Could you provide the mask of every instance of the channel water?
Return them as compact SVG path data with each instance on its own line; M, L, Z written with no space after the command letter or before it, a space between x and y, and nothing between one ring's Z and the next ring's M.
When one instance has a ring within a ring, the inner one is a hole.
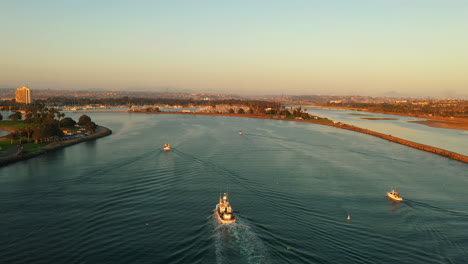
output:
M468 263L468 168L466 164L360 133L324 126L295 122L231 117L158 114L95 113L89 114L94 121L113 130L113 135L93 141L81 143L55 152L0 168L0 259L2 263ZM235 224L219 225L212 214L221 192L229 192L230 200L238 220ZM400 203L390 202L385 195L391 188L397 188L405 200ZM161 150L164 143L170 143L174 149L165 152ZM68 114L77 119L80 114Z

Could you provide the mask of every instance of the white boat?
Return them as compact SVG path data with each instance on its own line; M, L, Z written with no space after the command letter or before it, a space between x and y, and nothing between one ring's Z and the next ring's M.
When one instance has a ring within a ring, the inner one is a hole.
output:
M228 197L227 193L224 193L222 197L219 198L219 202L216 206L215 210L215 214L218 220L221 224L227 224L236 222L236 219L233 213L233 211L231 205L229 204Z
M238 133L241 135L243 135L243 132L241 131Z
M163 150L168 151L171 149L170 144L166 143L163 148Z
M387 197L394 201L401 202L399 201L403 201L403 199L398 192L394 189L389 192L387 192Z

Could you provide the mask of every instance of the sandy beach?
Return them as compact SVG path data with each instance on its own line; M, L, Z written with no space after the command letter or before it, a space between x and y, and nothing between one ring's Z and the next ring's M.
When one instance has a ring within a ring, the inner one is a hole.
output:
M372 120L399 120L396 118L366 118L362 117L361 119Z
M362 109L343 107L324 107L318 106L322 108L337 109L360 111L370 113L374 113L391 115L400 116L404 116L420 118L424 118L427 120L421 121L407 121L410 122L428 126L440 128L451 129L464 130L468 130L468 118L460 118L444 117L424 115L399 113L391 112L373 111L369 109ZM364 118L362 119L375 120L393 120L390 118ZM352 115L369 116L368 114L354 113L349 113Z
M416 123L432 127L449 129L464 130L468 130L468 122L453 121L447 120L436 120L426 119L428 120L420 121L410 121L408 122L415 123Z

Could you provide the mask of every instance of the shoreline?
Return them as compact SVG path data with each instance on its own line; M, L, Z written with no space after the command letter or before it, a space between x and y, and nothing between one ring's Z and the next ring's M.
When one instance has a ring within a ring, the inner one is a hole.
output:
M192 115L221 116L252 118L265 119L289 121L309 123L329 126L349 130L374 136L403 145L435 154L466 163L468 163L468 156L424 144L414 142L400 138L370 130L342 123L338 124L332 123L327 123L311 120L284 119L271 117L264 114L255 114L217 113L177 112L153 112L147 113L123 111L106 111L107 113L112 112L119 113L140 114L169 114ZM95 113L104 112L102 111L84 111L82 112ZM441 118L438 120L453 120L448 118ZM396 113L382 113L387 114L397 115ZM425 118L430 118L420 116L414 116L414 117ZM401 115L404 116L413 116L411 115ZM458 121L457 119L452 121Z
M450 151L427 145L407 140L389 135L366 129L346 124L324 123L317 122L306 120L292 120L272 118L278 120L295 121L302 122L311 123L330 126L362 133L385 139L389 141L403 145L435 154L437 154L448 158L466 163L468 163L468 156L463 155L455 152Z
M427 120L415 121L409 121L407 122L414 123L415 123L431 127L447 129L461 130L468 131L468 122L449 121L447 120L437 120L425 119Z
M423 119L427 120L413 121L408 121L408 122L421 124L426 126L439 128L461 130L468 130L468 118L452 117L445 117L428 115L420 114L411 114L394 112L376 111L370 109L346 107L340 107L336 106L332 107L326 107L318 105L312 105L321 109L340 109L348 111L354 111L365 112L369 113L390 115L399 116L411 117Z
M50 152L83 142L93 140L110 135L113 132L108 128L101 126L97 126L97 130L94 134L80 138L69 140L68 141L54 142L34 152L26 153L20 156L17 156L16 152L4 156L0 156L0 167L13 163L23 160L29 159Z
M269 117L265 115L237 114L225 114L203 113L199 113L165 112L159 112L153 114L169 114L202 115L225 116L242 117L263 119L267 119L289 121L309 123L329 126L353 131L370 135L384 139L403 145L435 154L466 163L468 163L468 156L431 146L411 141L385 134L366 129L353 126L352 125L344 124L327 123L311 120L306 120L286 119Z

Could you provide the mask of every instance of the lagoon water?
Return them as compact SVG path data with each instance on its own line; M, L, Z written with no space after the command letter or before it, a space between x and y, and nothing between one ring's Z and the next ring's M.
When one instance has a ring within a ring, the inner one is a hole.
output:
M394 136L419 143L444 149L468 156L468 131L464 130L446 129L436 128L416 123L410 121L423 121L428 119L403 116L391 115L361 111L328 109L308 106L304 106L308 111L306 112L359 127ZM368 120L365 118L391 118L395 120Z
M0 137L1 137L5 136L9 134L9 132L4 130L0 130Z
M108 113L89 114L94 121L113 130L113 135L93 141L83 143L39 157L0 168L0 259L2 263L468 263L468 168L466 164L359 133L324 126L295 122L227 117ZM233 208L239 223L223 226L216 223L213 213L220 191L229 191ZM405 199L403 203L391 203L384 194L393 187L398 189ZM174 149L166 153L160 150L165 142L170 142Z

